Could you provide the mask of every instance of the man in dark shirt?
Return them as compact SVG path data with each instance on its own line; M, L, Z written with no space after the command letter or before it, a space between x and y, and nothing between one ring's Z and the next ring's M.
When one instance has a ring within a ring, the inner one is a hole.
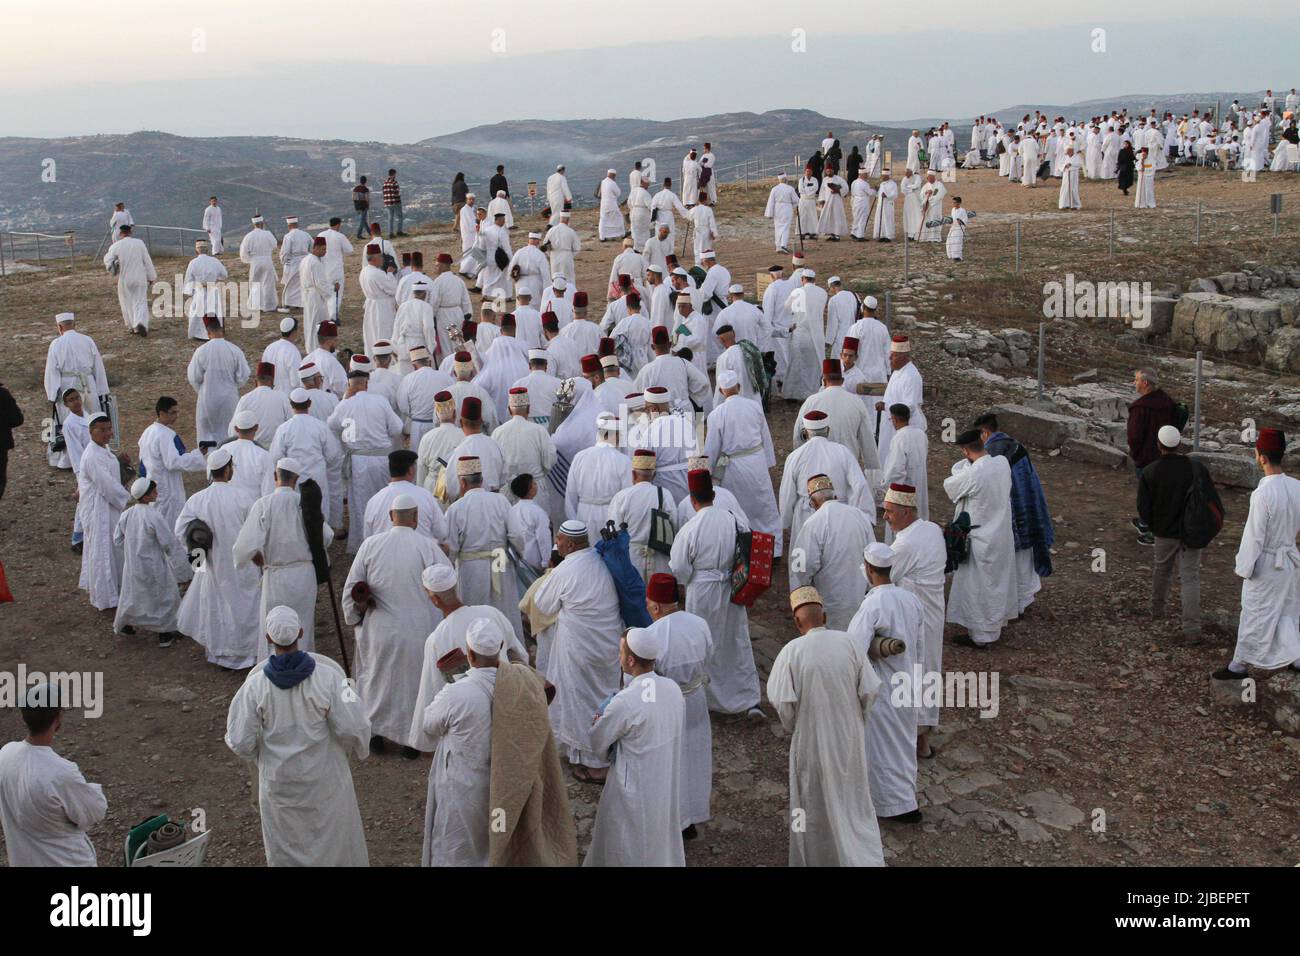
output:
M358 227L356 235L357 239L368 239L368 212L370 204L370 190L367 184L367 176L361 176L358 185L352 190L352 197L354 209L357 213Z
M1144 368L1134 372L1134 387L1139 397L1130 405L1127 432L1129 454L1138 475L1148 465L1161 456L1157 436L1160 429L1168 424L1178 427L1176 403L1158 386L1155 370ZM1139 516L1132 519L1132 523L1139 533L1139 542L1145 545L1153 545L1154 539L1151 530Z
M9 452L14 446L12 431L23 424L24 419L21 410L9 390L0 384L0 498L2 498L7 484L7 463Z
M1182 542L1183 519L1188 493L1195 481L1202 481L1211 502L1222 510L1222 502L1204 465L1177 452L1182 436L1173 425L1165 425L1158 430L1157 437L1160 457L1142 469L1139 477L1138 508L1140 519L1154 537L1153 582L1151 613L1153 618L1163 618L1171 587L1174 564L1178 562L1180 570L1183 632L1190 636L1198 635L1201 628L1199 574L1202 549L1188 547Z
M509 193L508 182L504 174L504 165L497 165L495 174L491 177L489 185L489 193L491 197L495 198L499 192L504 191L509 199Z

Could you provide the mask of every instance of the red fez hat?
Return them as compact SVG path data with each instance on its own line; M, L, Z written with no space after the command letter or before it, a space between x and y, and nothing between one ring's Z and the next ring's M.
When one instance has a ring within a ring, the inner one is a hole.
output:
M320 323L317 334L318 337L337 337L338 333L338 328L336 323L329 320L325 320Z
M381 247L377 244L368 244L366 248L366 256L381 255Z
M453 257L447 253L439 253L437 256L437 262L443 264L451 264L453 261Z
M257 363L256 374L259 377L273 377L276 373L276 366L270 362L259 362Z
M668 329L664 326L657 326L653 329L652 336L652 341L656 344L668 344L670 340Z
M639 308L641 304L641 295L634 291L629 293L625 296L628 307L633 308Z
M830 359L824 359L822 365L822 372L824 376L836 377L842 375L841 363L838 359L832 358Z
M585 308L588 304L588 296L586 292L581 290L575 292L573 299L573 304L575 308Z
M462 323L462 333L465 338L471 338L476 336L478 324L474 319L465 319Z
M1286 439L1283 431L1276 428L1264 428L1259 431L1256 443L1256 451L1264 453L1280 453L1286 451Z
M460 363L467 363L472 362L472 355L467 351L458 351L454 356L454 361Z
M674 576L667 573L656 573L651 575L647 585L646 597L650 601L660 604L673 604L678 602L678 585Z
M327 239L323 236L316 236L313 241L313 247L327 247Z
M632 283L630 274L618 274L618 286L621 288L629 288Z
M614 338L604 337L599 340L598 351L598 357L604 357L616 354L616 344Z
M598 355L592 354L588 354L581 357L581 370L584 375L601 371L601 367Z
M859 349L859 340L855 337L845 336L842 347L844 351L848 351L856 353Z
M827 416L825 412L818 410L810 410L804 417L805 420L812 421L822 421L827 419Z
M528 394L528 387L520 386L510 388L508 394L512 395L523 394Z
M912 494L916 492L915 486L913 486L901 483L890 483L889 490L895 491L907 494Z
M381 232L381 226L379 222L372 222L369 227L371 233L373 234Z
M413 253L409 252L402 252L402 261L403 265L410 265L413 260Z
M411 264L417 266L423 266L423 254L419 250L411 252Z
M449 391L444 390L436 393L434 397L435 402L439 403L448 402L453 400L453 394Z
M705 469L696 469L688 472L688 488L691 493L697 495L712 492L713 488L711 473Z
M461 416L462 420L473 422L478 422L481 418L481 400L473 396L468 396L463 399L461 409Z
M222 327L221 319L215 315L205 315L203 318L203 324L206 329L217 329Z
M516 328L516 320L513 313L504 313L500 321L501 328Z
M546 311L542 317L542 324L545 329L557 329L559 324L557 314L553 311Z

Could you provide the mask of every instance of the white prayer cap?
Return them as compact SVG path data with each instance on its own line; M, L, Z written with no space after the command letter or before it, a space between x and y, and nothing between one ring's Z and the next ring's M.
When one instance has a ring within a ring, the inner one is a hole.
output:
M828 285L837 285L841 284L841 276L831 276L828 280Z
M255 215L250 221L254 224L264 223L264 218L260 215Z
M658 629L644 628L630 628L625 636L630 651L643 660L655 660L663 653L665 642L664 638Z
M777 177L779 181L784 182L789 178L785 172L780 172Z
M485 618L479 618L471 622L467 630L465 640L468 649L478 655L486 657L491 657L499 654L504 644L504 637L499 626L493 621Z
M310 402L311 398L309 392L305 389L298 387L291 392L289 398L291 403L296 404L304 404Z
M737 283L729 286L728 291L731 294L743 294L744 290L743 285Z
M556 290L563 290L567 287L568 281L566 276L561 273L557 273L552 278L552 287Z
M530 362L535 361L546 361L548 358L548 352L544 349L530 349L528 352L528 358Z
M562 164L558 164L555 168L557 172L559 171L563 171L566 167Z
M424 589L436 594L446 593L455 590L457 583L457 574L454 568L449 564L433 564L423 570L421 578Z
M243 430L250 429L258 425L258 420L256 414L252 409L246 408L236 413L232 419L232 423L235 428Z
M726 369L717 374L716 382L719 389L730 389L738 386L740 382L739 376L733 369Z
M663 275L663 268L656 264L652 264L648 266L646 272L653 272L659 275Z
M712 259L716 260L716 253L712 249L701 251L701 259Z
M298 216L286 216L285 220L287 224L295 224L299 222Z
M528 240L540 240L543 236L537 232L528 232Z
M603 412L597 416L595 424L598 432L616 431L619 426L619 420L616 416L608 412Z
M865 308L876 309L878 306L878 300L873 296L869 295L865 297L863 304Z
M109 415L105 412L99 411L90 415L87 420L87 426L91 427L100 422L106 422L111 420Z
M497 190L496 195L498 197L504 198L507 195L505 190Z
M278 646L285 647L290 646L298 640L301 629L300 621L296 611L286 605L278 605L268 612L266 618L266 635Z
M71 312L64 312L56 315L56 324L61 325L75 322L75 315Z
M805 268L801 270L801 279L816 279L816 271L809 268Z
M565 537L574 538L579 538L586 537L588 532L587 526L584 522L574 519L570 519L562 523L559 530L559 534Z
M689 277L689 275L684 268L679 266L673 269L671 274L675 276Z
M1159 443L1166 448L1177 448L1181 441L1181 433L1177 428L1171 425L1165 425L1159 429L1157 436Z
M878 568L886 568L892 566L895 556L893 549L889 546L881 542L874 542L866 547L864 551L864 558L867 563Z
M616 169L611 168L607 170L607 175L616 175L617 173Z
M432 283L422 279L418 279L411 282L410 287L412 292L424 291L427 292L432 288Z
M135 480L130 487L130 494L132 498L138 501L146 494L154 484L152 480L146 477L142 477Z
M390 505L390 511L405 511L416 510L418 506L415 500L411 495L403 493L395 497Z
M218 447L209 452L206 461L207 471L209 475L224 468L232 459L230 452L224 447Z
M297 475L302 473L302 467L298 460L292 457L285 456L279 459L276 463L276 470L291 473Z
M284 317L281 321L279 326L281 333L288 333L293 331L297 324L296 320L292 317Z

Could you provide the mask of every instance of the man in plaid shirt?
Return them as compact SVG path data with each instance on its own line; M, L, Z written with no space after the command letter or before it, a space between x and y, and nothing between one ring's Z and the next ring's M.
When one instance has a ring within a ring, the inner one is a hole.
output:
M404 219L399 185L396 176L396 170L389 168L388 177L384 180L382 188L383 203L389 215L389 236L406 236L404 229Z

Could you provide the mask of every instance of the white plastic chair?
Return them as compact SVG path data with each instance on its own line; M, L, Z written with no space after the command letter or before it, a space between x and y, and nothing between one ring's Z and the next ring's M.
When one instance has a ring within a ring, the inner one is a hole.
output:
M197 867L202 866L208 842L212 831L208 829L198 836L178 846L144 856L140 855L147 849L147 840L137 848L135 858L127 860L127 867Z

